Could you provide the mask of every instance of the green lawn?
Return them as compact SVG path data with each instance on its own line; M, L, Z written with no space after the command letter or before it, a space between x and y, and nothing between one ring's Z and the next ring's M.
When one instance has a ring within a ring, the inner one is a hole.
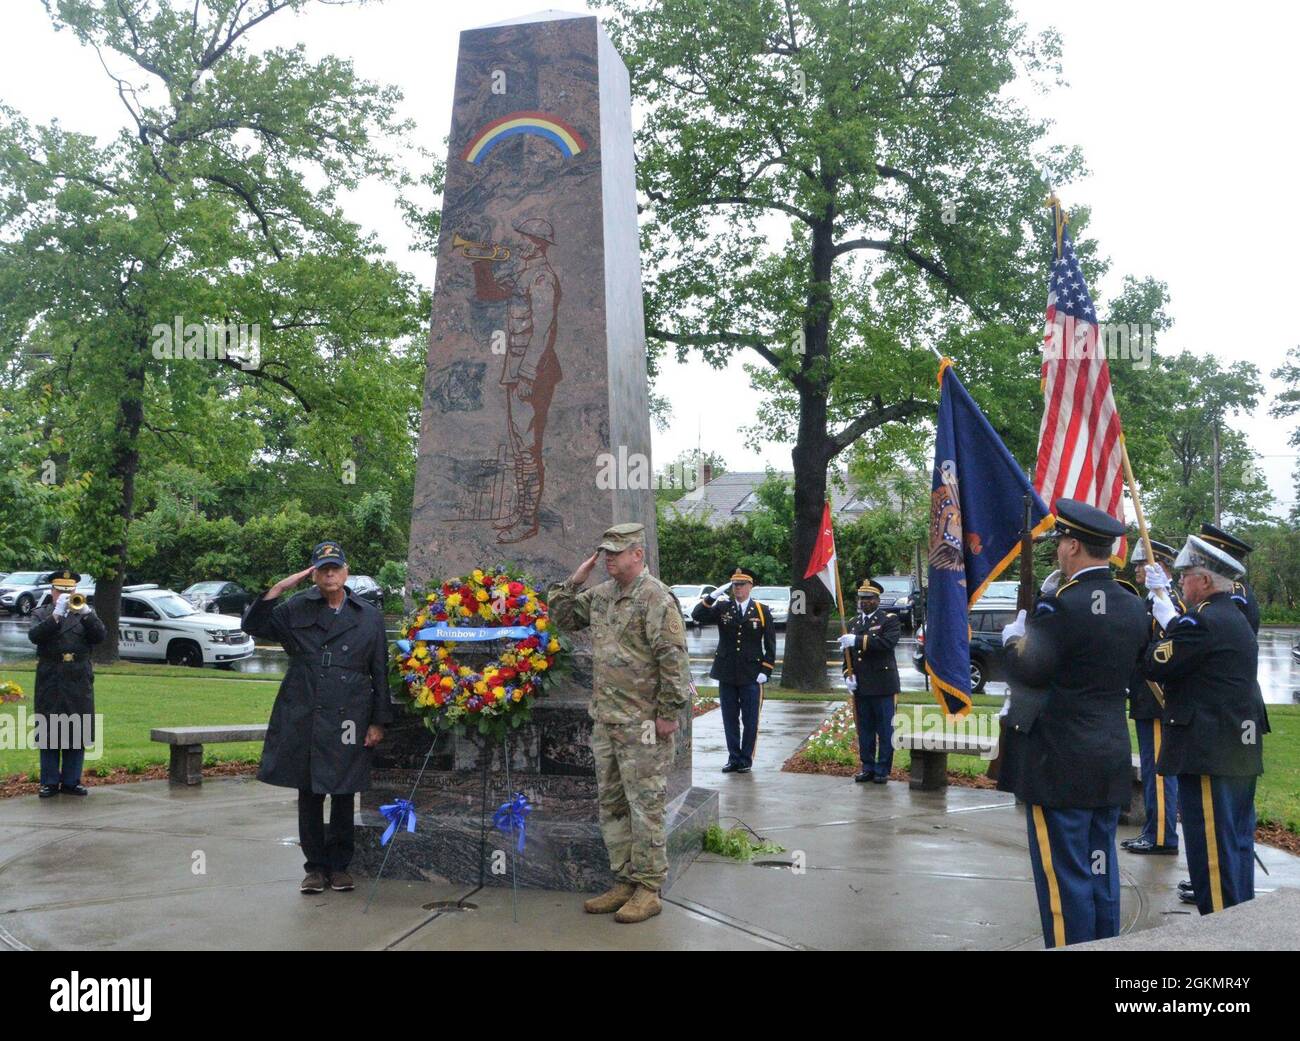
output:
M112 766L134 770L168 763L169 747L149 741L150 730L155 726L254 723L267 722L278 686L278 677L259 681L234 673L163 666L122 664L96 668L96 712L104 716L103 755L99 760L86 762L86 773L107 773ZM18 774L34 774L38 767L38 752L0 747L0 778ZM0 715L16 716L20 706L32 711L34 672L7 666L0 667L0 681L16 680L27 694L25 701L0 704ZM257 759L262 748L259 742L211 745L204 750L208 761Z

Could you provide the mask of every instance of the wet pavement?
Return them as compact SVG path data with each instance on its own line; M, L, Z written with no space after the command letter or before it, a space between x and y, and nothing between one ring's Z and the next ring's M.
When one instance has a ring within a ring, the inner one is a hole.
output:
M1259 638L1259 678L1266 702L1273 704L1300 701L1300 664L1292 658L1292 649L1300 640L1300 630L1292 628L1262 629ZM698 684L709 684L708 674L717 644L717 629L692 627L687 630L688 650L691 656L692 678ZM28 621L11 618L0 618L0 662L32 657L32 647L26 636ZM282 672L286 666L283 651L277 646L258 645L252 657L234 664L234 671L249 673ZM896 653L903 691L926 690L925 678L913 667L912 658L916 645L915 636L906 636L899 643ZM827 683L836 686L840 684L840 669L828 646ZM785 632L778 630L776 683L780 682L780 666L784 653ZM1005 684L990 680L984 693L1001 697L1005 692Z
M723 826L745 824L786 849L746 864L703 853L666 895L664 914L639 926L620 926L609 916L584 915L579 894L520 891L517 922L512 920L510 889L497 886L468 895L469 911L424 910L423 904L464 898L472 887L382 881L370 913L363 913L369 882L350 893L298 894L302 865L296 841L296 794L245 778L212 779L199 788L170 788L164 781L101 787L85 799L0 799L0 946L21 949L810 949L1039 949L1042 944L1027 851L1024 817L1007 794L971 789L913 793L906 784L856 785L844 778L780 773L780 766L834 704L768 702L764 708L753 773L720 775L726 756L718 711L695 720L695 784L719 790ZM1173 887L1187 874L1184 859L1121 855L1124 931L1129 934L1174 921L1193 929L1198 916L1178 901ZM1300 888L1300 858L1260 846L1271 875L1257 877L1258 892Z

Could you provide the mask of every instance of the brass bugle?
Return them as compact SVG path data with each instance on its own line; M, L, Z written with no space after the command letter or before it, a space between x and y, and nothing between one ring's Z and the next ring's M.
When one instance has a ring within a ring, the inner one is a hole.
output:
M85 595L79 592L75 592L69 595L69 607L73 610L79 610L87 603Z
M504 261L510 259L510 251L508 247L494 243L481 242L470 240L457 232L453 235L452 250L460 250L463 257L474 260Z

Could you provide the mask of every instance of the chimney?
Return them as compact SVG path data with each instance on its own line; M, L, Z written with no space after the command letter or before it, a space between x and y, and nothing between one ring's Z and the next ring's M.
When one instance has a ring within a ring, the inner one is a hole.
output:
M713 478L713 468L711 463L705 462L702 467L702 484L705 485L709 484Z

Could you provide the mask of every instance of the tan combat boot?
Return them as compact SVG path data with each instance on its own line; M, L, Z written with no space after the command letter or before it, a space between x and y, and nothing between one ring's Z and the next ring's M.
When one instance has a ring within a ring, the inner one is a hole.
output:
M631 899L624 904L615 915L615 921L626 924L642 922L661 913L662 905L658 892L639 885Z
M583 905L586 912L593 914L606 914L616 912L632 897L636 887L632 883L619 881L611 889L600 895L587 900Z

